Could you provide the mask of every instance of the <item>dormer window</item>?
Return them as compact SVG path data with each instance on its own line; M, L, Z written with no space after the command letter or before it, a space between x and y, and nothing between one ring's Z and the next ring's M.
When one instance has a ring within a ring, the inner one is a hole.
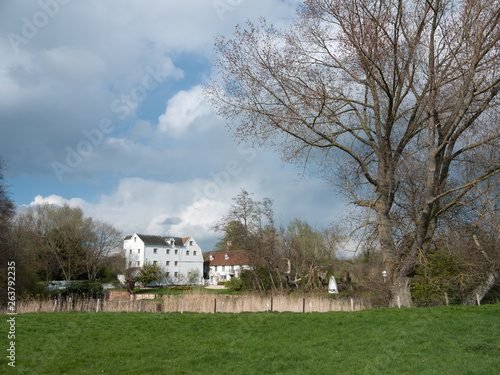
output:
M191 241L193 240L189 241L189 245L192 246L193 246L193 241Z
M225 260L227 261L229 258L228 254L225 254Z
M214 258L211 254L209 260L212 261L214 260Z
M171 245L173 246L175 242L174 239L171 239L170 242Z
M136 242L136 239L138 238L134 237L134 242Z

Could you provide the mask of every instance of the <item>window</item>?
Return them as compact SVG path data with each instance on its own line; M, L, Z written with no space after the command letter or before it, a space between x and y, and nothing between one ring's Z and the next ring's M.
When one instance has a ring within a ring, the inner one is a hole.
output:
M138 254L140 254L140 249L138 249Z
M157 248L154 248L153 251L154 254L157 254Z
M134 242L136 242L136 237L134 237Z
M174 275L174 277L178 277L178 272L175 272Z
M197 251L193 251L193 255L196 256L197 255Z
M169 266L170 265L170 261L166 261L166 266Z
M170 253L170 249L166 249L166 254L169 255Z
M222 271L225 271L225 266L222 266Z
M129 254L132 254L132 249L130 249L129 252Z
M189 241L189 245L192 246L193 246L193 241Z
M178 261L175 261L174 265L177 266L178 265Z
M129 263L129 267L131 267L132 261L129 261L128 265Z
M178 249L175 250L175 255L179 254L178 253Z
M153 265L157 265L158 264L157 261L153 261Z
M140 261L138 261L137 264L137 266L140 266Z
M217 269L217 266L214 266L214 270L216 273Z
M165 273L166 277L170 277L170 272L167 272Z
M188 251L190 250L186 250L186 255L188 256L190 252Z

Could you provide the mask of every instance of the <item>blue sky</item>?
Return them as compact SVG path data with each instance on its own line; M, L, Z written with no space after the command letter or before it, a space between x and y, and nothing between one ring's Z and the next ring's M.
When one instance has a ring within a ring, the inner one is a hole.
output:
M339 197L324 183L314 176L299 177L301 170L282 162L272 149L257 149L248 144L238 144L203 96L202 89L213 73L213 45L216 34L231 35L236 25L265 16L269 22L279 26L287 25L294 16L298 1L260 0L108 1L43 0L28 2L4 1L0 3L0 116L0 154L8 164L5 173L12 197L19 208L42 203L67 204L81 207L87 215L112 223L125 234L138 233L194 237L205 252L211 250L219 235L209 229L228 210L232 198L243 188L255 194L254 199L273 198L277 223L284 224L297 217L321 229L340 216L344 208Z

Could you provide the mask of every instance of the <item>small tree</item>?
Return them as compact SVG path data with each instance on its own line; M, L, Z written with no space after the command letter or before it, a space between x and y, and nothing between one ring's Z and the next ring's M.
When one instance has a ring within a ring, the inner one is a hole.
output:
M122 282L127 290L130 294L135 294L135 286L138 281L139 281L140 275L139 268L137 267L131 267L133 268L129 268L125 269L124 274L124 281Z
M195 268L188 270L188 276L187 281L188 285L195 285L198 281L200 278L200 273L199 269Z
M147 262L145 262L143 266L139 271L138 281L146 285L159 280L165 276L165 272L156 264Z

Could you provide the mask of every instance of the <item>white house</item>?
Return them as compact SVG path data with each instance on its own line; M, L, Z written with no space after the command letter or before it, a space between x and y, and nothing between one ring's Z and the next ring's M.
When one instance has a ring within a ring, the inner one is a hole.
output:
M209 284L216 284L219 282L225 282L230 280L234 277L239 277L242 271L246 269L251 269L248 252L245 250L228 250L226 251L212 252L205 258L209 266Z
M203 255L201 249L192 237L174 237L168 236L146 235L134 233L133 235L126 236L123 243L123 248L126 256L127 268L136 267L142 267L146 262L156 264L167 273L165 278L156 283L161 285L170 284L183 284L192 283L198 285L203 284Z

